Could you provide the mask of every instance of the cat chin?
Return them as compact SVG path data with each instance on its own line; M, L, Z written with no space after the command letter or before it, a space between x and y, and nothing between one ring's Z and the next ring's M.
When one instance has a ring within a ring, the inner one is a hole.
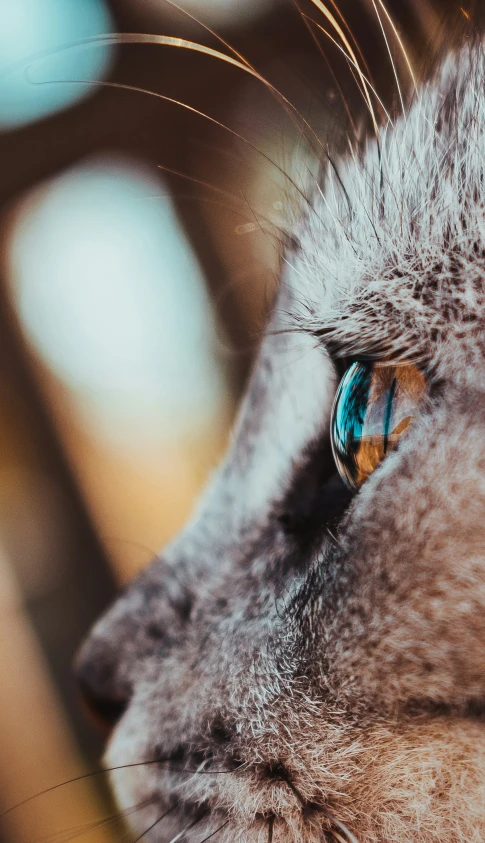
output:
M140 738L140 723L135 723L130 708L114 731L108 744L103 760L103 764L108 773L111 787L116 803L126 822L139 835L143 834L146 841L146 831L156 820L163 808L159 783L156 779L156 772L151 765L143 762L151 760Z
M222 783L216 773L185 775L177 781L177 775L164 764L142 763L151 756L143 737L138 714L129 710L114 732L104 756L104 766L108 770L113 794L118 807L137 839L143 838L144 843L170 843L179 839L185 843L200 843L214 836L214 843L284 843L321 843L334 840L333 836L325 837L325 817L321 814L302 811L301 805L286 784L267 781L262 783L252 769L240 775L224 775Z
M105 757L117 803L135 833L149 843L171 843L186 829L181 839L186 843L200 843L213 835L215 843L321 843L336 840L356 843L455 843L459 840L480 843L485 839L485 822L482 809L485 799L485 728L483 722L465 718L438 717L398 726L387 724L365 729L352 728L346 736L341 735L342 747L326 747L323 730L305 763L309 748L302 745L294 790L285 783L259 777L256 768L222 776L206 774L185 776L180 780L164 766L139 763L148 757L138 720L136 731L132 727L136 718L127 714L114 733ZM297 791L307 794L305 806L295 795ZM315 798L313 803L308 796L310 786ZM339 756L338 766L331 762Z

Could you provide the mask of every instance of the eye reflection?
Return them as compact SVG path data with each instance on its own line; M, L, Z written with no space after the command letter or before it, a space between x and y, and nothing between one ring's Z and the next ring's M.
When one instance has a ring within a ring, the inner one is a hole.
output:
M337 468L344 482L351 488L358 489L396 444L412 422L425 392L426 382L422 373L413 364L397 365L373 364L357 362L353 364L345 374L337 390L332 417L331 430L332 447Z

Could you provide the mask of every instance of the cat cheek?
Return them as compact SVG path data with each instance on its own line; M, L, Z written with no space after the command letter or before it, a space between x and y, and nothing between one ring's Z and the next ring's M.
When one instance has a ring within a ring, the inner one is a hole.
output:
M109 772L110 783L118 806L123 810L127 810L136 805L147 802L147 804L134 818L130 818L130 824L142 825L146 826L150 824L151 813L156 814L159 809L156 804L150 804L151 780L154 776L155 770L151 771L150 766L139 762L151 760L151 756L140 738L144 733L143 713L139 710L138 706L132 706L115 730L109 743L103 761L104 765Z

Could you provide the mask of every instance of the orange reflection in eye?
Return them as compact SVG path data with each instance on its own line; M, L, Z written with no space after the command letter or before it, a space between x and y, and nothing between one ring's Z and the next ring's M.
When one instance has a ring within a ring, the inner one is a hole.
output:
M399 365L354 363L344 377L337 393L332 422L332 444L337 467L346 484L358 489L384 458L396 445L413 421L426 390L426 380L422 372L412 364Z

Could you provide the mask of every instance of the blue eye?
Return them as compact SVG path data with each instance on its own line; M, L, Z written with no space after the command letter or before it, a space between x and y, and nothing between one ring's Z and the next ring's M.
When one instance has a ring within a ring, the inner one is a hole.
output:
M412 422L424 395L426 384L423 374L412 364L399 365L354 363L349 368L339 385L335 399L331 423L331 442L336 466L346 485L353 489L358 489L396 444Z

